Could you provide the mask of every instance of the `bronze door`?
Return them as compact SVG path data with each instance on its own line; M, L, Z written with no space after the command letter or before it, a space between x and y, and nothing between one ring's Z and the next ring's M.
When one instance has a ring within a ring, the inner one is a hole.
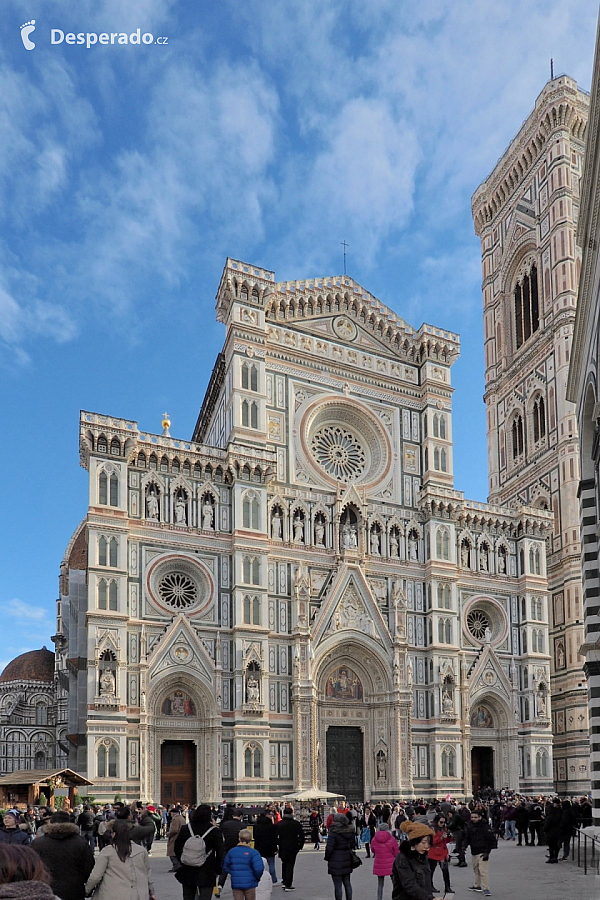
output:
M472 783L473 796L477 796L478 791L487 787L494 788L493 755L493 749L490 747L473 747L471 753Z
M364 798L363 736L359 727L348 727L330 726L327 731L326 738L327 790L344 795L349 802L361 802Z
M192 741L165 741L161 747L161 797L160 801L162 805L182 803L191 804L196 802L196 747Z

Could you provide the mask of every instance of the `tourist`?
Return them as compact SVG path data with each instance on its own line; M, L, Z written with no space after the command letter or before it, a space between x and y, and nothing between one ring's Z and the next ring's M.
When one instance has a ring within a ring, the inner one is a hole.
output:
M504 840L515 841L516 839L516 810L511 800L508 800L501 817L504 825Z
M549 856L547 863L558 863L558 858L561 841L562 806L560 800L557 796L552 802L551 807L547 810L544 822L544 832L549 851Z
M258 817L253 829L254 847L267 862L269 869L271 879L273 884L277 884L277 878L275 866L275 857L277 853L277 832L274 820L274 814L272 808L266 808Z
M42 835L35 840L32 846L48 870L52 878L51 885L55 894L63 900L85 900L85 884L94 866L94 854L87 840L81 836L78 825L71 823L69 813L59 811L52 816Z
M441 812L435 816L433 824L433 834L430 848L428 852L428 857L432 876L432 880L438 864L442 872L444 882L445 893L449 893L453 890L450 885L449 866L449 858L448 843L452 840L446 828L446 818ZM435 892L438 889L433 886Z
M233 848L238 845L239 835L245 826L242 820L242 812L240 808L226 809L226 815L219 826L223 834L224 842L224 857ZM220 890L225 885L227 878L227 873L223 868L219 877L218 886Z
M540 803L535 801L530 804L529 813L530 846L535 846L535 839L537 835L538 845L543 844L543 808Z
M325 859L328 864L328 873L333 879L335 900L342 900L342 887L345 893L345 900L352 900L351 874L353 866L352 852L356 846L355 833L355 826L344 813L336 813L328 833L325 852Z
M11 846L3 843L0 847L0 900L57 900L50 885L51 877L38 855L28 846Z
M231 883L234 900L256 900L256 889L265 871L265 865L259 852L251 847L252 834L249 829L243 828L238 832L238 843L226 854L223 864L223 871L231 876Z
M491 896L489 881L489 860L490 852L497 847L497 841L484 811L477 807L471 811L471 819L466 831L465 848L470 845L472 858L471 860L475 878L473 886L469 890L482 891L485 897Z
M94 826L94 816L89 805L85 805L82 812L79 815L77 819L77 825L80 831L81 836L87 841L93 853L95 847Z
M263 873L257 885L255 900L271 900L273 884L269 863L265 857L261 857L263 864Z
M458 862L454 864L459 867L467 867L467 863L465 857L465 852L466 830L468 822L470 822L471 814L470 810L463 804L463 807L455 812L449 824L449 829L453 837L455 845L455 853L458 858Z
M170 814L170 821L168 830L166 835L167 839L167 855L171 861L172 867L169 871L174 873L178 869L180 864L175 853L175 842L180 830L186 823L185 817L183 816L181 807L176 807Z
M315 851L320 849L322 818L317 808L311 810L308 821L311 841L314 845ZM354 821L353 823L352 822L354 828Z
M224 845L222 832L214 823L210 806L201 803L190 815L190 821L180 829L175 842L174 851L180 866L174 876L182 884L183 894L183 900L210 900L217 883L217 879L222 871L223 849ZM200 866L193 866L183 863L181 859L186 842L193 834L203 837L207 853L206 862Z
M399 851L394 862L392 872L392 900L433 900L434 896L430 866L427 857L433 832L427 825L419 822L413 822L407 819L401 826L401 830L408 838L400 843Z
M562 850L562 855L561 860L565 860L569 859L570 843L575 832L577 821L577 817L570 800L565 799L562 804L562 811L559 837Z
M17 815L12 812L7 812L4 816L2 827L0 827L0 843L5 844L18 844L23 845L30 843L30 838L24 831L20 829Z
M293 883L294 868L297 855L304 845L305 839L302 826L294 817L293 807L285 806L282 819L276 827L278 850L282 865L282 880L284 892L294 890Z
M94 900L154 900L154 892L147 850L131 841L131 830L127 821L116 821L113 826L113 835L112 844L104 848L97 857L93 870L84 888L88 894L95 890Z
M382 823L378 827L376 832L371 841L371 849L374 856L373 873L378 878L377 895L377 900L382 900L385 880L388 876L391 878L393 866L395 858L399 851L398 841L393 835L387 823Z
M370 848L371 842L376 830L377 822L376 816L370 806L365 805L363 815L360 819L361 839L365 846L367 859L371 856L371 852Z
M517 846L522 846L522 841L524 837L525 845L526 847L529 842L528 838L529 826L530 812L524 800L521 800L517 806L515 812L515 821L518 839Z

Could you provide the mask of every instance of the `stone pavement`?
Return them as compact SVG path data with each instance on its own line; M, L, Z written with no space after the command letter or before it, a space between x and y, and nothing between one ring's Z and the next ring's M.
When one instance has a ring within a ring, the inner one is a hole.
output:
M490 884L492 896L497 900L600 900L600 880L590 874L586 876L570 861L546 866L546 847L519 847L514 843L500 840L498 850L492 852L490 859ZM333 884L328 873L323 850L304 849L298 856L295 869L295 891L291 894L284 893L278 885L273 885L272 900L283 900L284 896L293 896L295 900L333 900ZM168 871L171 862L165 857L166 841L159 841L153 845L151 860L157 900L182 900L181 886ZM352 874L353 900L376 900L377 880L372 873L372 859L367 859L362 849L359 853L364 864ZM466 868L451 867L451 879L457 900L482 897L482 894L469 892L468 888L473 882L473 873L470 865ZM221 896L225 900L233 900L229 878ZM391 880L387 879L383 900L391 899ZM438 888L444 888L439 868L434 880ZM276 864L279 876L280 865L277 859Z

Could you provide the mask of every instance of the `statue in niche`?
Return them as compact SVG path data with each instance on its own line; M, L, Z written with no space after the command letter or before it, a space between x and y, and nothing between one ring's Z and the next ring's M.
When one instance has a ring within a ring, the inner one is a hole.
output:
M153 521L159 521L159 505L155 490L153 487L151 487L146 498L146 509L147 519Z
M302 518L298 512L294 518L293 531L294 529L294 543L300 544L304 542L304 523Z
M409 560L414 561L418 560L418 545L416 537L414 532L411 532L408 539L408 552Z
M481 545L480 554L480 571L484 572L488 572L488 550L487 545Z
M186 525L186 504L183 497L180 493L177 497L175 504L175 524Z
M371 546L371 555L376 556L380 556L380 536L378 531L374 529L371 533L371 538L370 542Z
M486 644L490 644L491 642L492 636L492 632L489 626L488 625L485 629L484 634L484 640Z
M357 532L355 527L346 521L342 528L342 541L344 549L356 549L358 545Z
M103 671L100 678L100 695L104 696L109 695L114 696L116 691L116 682L114 674L111 669L106 668Z
M397 535L395 531L391 531L389 539L390 553L390 557L394 558L398 558L399 554L399 543Z
M320 547L324 546L325 527L321 519L318 519L315 523L315 545Z
M254 703L259 702L260 698L260 689L258 679L252 674L247 681L247 702Z
M282 540L282 517L279 511L277 509L273 511L272 522L272 538L276 540Z
M464 568L470 568L470 546L467 541L463 541L461 545L461 566Z
M506 574L506 554L504 548L500 548L498 555L498 574Z
M543 689L539 690L536 696L536 712L537 716L541 718L545 718L547 714L547 706L546 693Z
M207 496L204 501L202 508L202 530L213 530L213 508L212 504Z
M442 712L445 714L450 714L454 712L454 704L450 688L445 688L442 693Z
M386 757L384 751L380 750L377 754L376 764L377 778L378 781L386 780L387 776L387 762Z

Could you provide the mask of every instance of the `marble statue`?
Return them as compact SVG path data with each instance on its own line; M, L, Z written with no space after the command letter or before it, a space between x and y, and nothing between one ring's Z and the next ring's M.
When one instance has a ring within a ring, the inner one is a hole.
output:
M279 512L275 511L272 518L272 537L277 540L281 540L282 536L282 517Z
M202 530L213 530L213 508L211 503L207 498L202 507Z
M259 681L252 675L247 682L247 698L248 702L258 702L260 698Z
M147 519L154 521L158 521L159 517L159 506L158 499L153 489L148 494L146 499L147 513Z
M408 550L409 560L417 561L418 556L418 546L417 541L413 533L411 533L408 540Z
M325 527L321 520L317 520L315 523L315 545L322 547L324 546L324 541Z
M115 695L116 687L116 683L114 673L109 669L104 669L100 678L100 695Z
M399 542L395 532L391 532L389 538L390 552L390 556L394 558L398 558L399 554Z
M304 524L302 519L300 515L296 514L294 518L294 543L304 543Z
M186 505L185 501L181 495L179 495L175 503L175 523L186 525Z

